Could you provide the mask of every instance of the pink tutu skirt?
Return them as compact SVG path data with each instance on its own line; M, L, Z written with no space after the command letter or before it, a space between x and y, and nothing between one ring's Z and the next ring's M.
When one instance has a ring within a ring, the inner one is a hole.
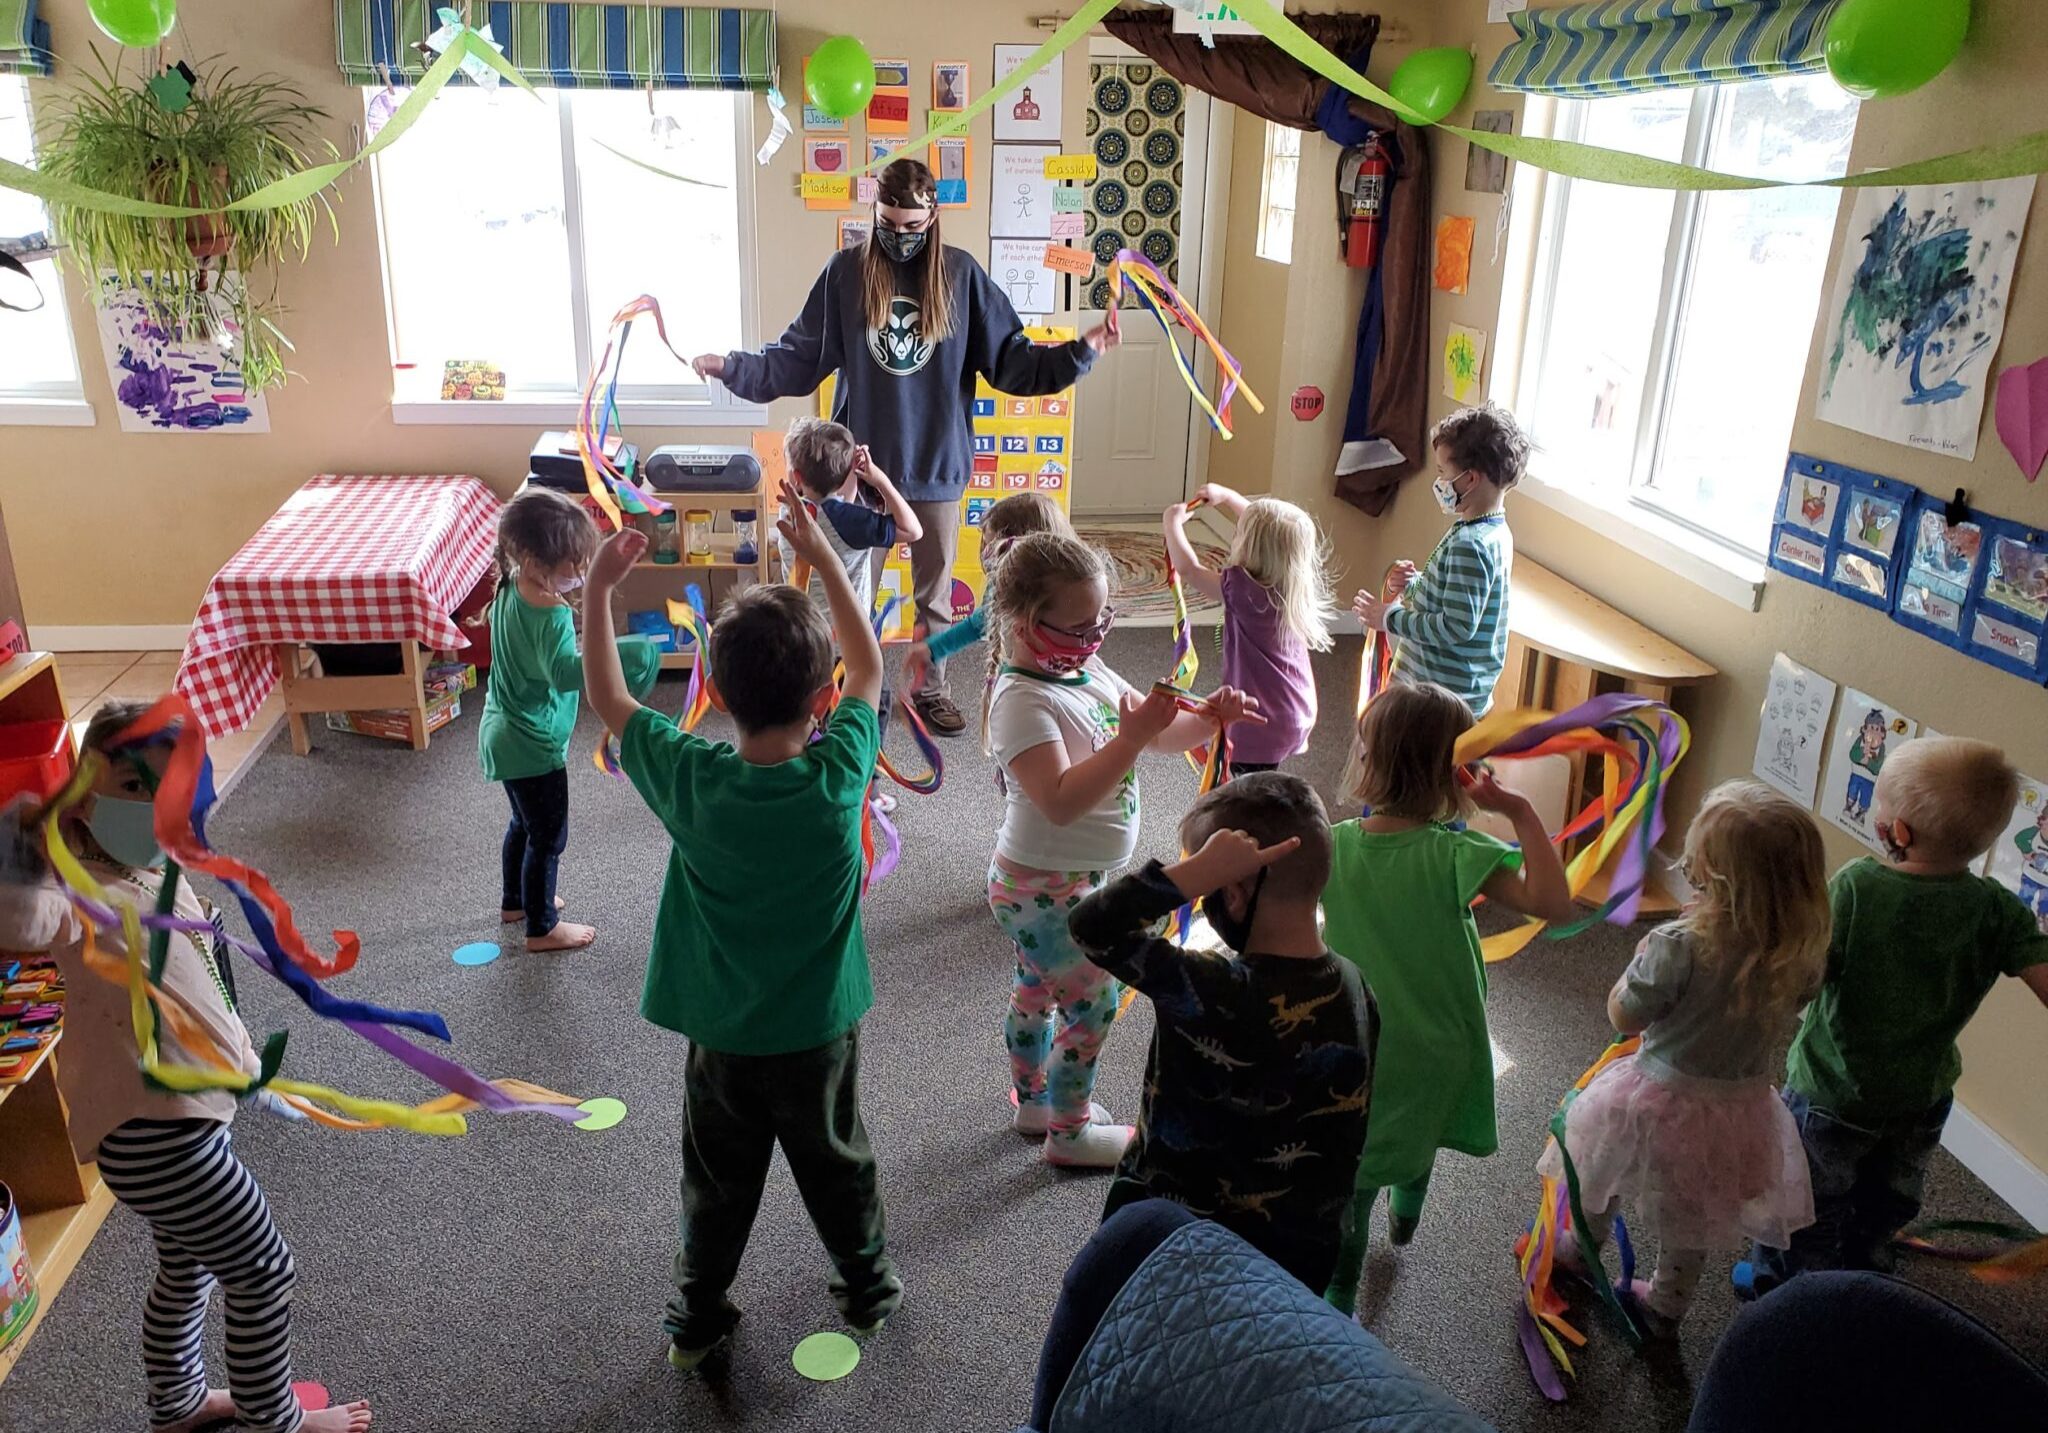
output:
M1792 1116L1766 1081L1740 1082L1688 1077L1634 1055L1613 1062L1574 1100L1567 1113L1566 1141L1580 1180L1583 1209L1591 1216L1618 1199L1669 1248L1724 1249L1753 1241L1776 1249L1789 1247L1791 1233L1815 1221L1807 1160ZM1563 1181L1565 1171L1554 1142L1549 1142L1538 1164L1539 1173Z

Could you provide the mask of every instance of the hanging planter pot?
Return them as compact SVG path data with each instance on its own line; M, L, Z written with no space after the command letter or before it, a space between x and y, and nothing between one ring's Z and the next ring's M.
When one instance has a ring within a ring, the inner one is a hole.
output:
M152 172L148 196L154 201L181 207L197 207L211 203L223 203L229 191L229 174L225 164L208 167L208 183L203 186L196 181L180 184L165 165ZM164 222L178 226L190 255L198 260L225 259L234 250L235 234L227 213L223 210L211 214Z

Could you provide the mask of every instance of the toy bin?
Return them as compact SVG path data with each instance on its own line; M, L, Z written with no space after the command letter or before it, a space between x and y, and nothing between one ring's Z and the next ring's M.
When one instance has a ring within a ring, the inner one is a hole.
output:
M20 1212L11 1191L4 1183L0 1183L0 1350L4 1350L24 1331L36 1312L37 1290L27 1248Z
M72 762L65 721L40 721L0 724L0 806L26 792L42 802L55 794L72 773Z

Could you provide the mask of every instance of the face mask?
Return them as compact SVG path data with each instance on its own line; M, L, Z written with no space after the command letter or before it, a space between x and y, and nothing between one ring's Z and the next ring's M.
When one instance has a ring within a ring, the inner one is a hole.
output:
M1268 872L1263 868L1259 873L1241 918L1232 916L1228 908L1227 892L1219 890L1204 896L1200 903L1201 913L1216 933L1230 949L1240 954L1245 954L1255 917L1257 904Z
M151 803L106 795L99 795L86 824L94 839L108 856L122 865L135 868L150 868L161 864L164 857L153 832L153 807Z
M1112 624L1112 620L1104 620L1086 639L1059 632L1041 624L1031 633L1028 644L1041 669L1052 675L1063 676L1079 671L1099 650Z
M1442 511L1447 515L1455 515L1461 500L1455 485L1455 479L1439 475L1432 481L1432 492Z
M554 592L565 595L581 588L584 584L585 578L581 574L556 578L553 583Z
M928 231L907 232L893 229L879 223L873 231L873 238L887 257L899 263L907 262L916 257L922 251L929 236Z

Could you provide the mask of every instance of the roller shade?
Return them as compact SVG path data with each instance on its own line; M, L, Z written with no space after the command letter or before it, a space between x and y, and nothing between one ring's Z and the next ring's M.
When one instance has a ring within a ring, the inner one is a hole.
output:
M1741 81L1822 70L1825 25L1840 0L1604 0L1557 9L1528 9L1510 17L1518 37L1497 59L1488 78L1495 89L1558 96L1583 97Z

